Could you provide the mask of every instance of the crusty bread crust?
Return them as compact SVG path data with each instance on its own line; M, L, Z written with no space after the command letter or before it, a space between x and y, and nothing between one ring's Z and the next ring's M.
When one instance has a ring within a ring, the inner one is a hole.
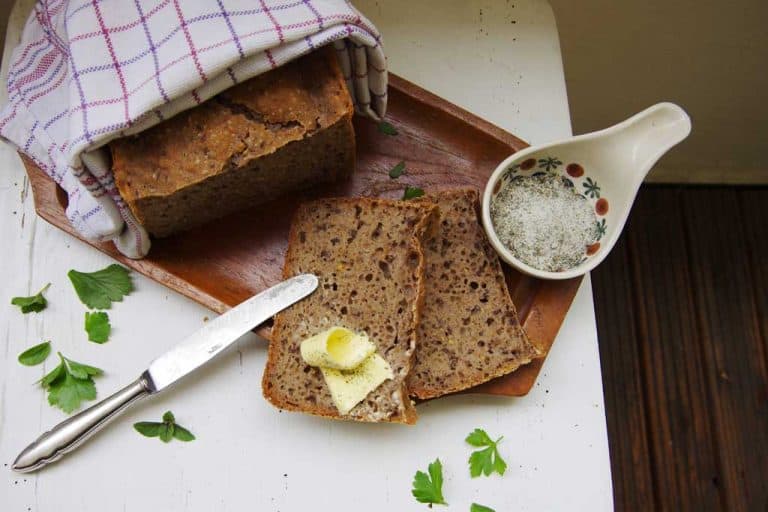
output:
M437 211L436 205L426 202L409 202L370 198L339 198L319 200L303 204L295 214L290 233L283 274L286 278L301 272L316 272L320 280L319 290L303 301L276 316L262 386L265 398L277 407L337 419L415 423L417 415L405 383L416 347L417 327L424 298L424 257L421 241ZM378 320L387 325L369 327L378 351L392 366L396 378L381 385L347 415L342 416L334 406L319 370L303 364L297 346L303 338L338 322L354 330L365 330L366 325ZM342 295L355 291L347 281L358 275L365 277L361 282L383 287L381 298L362 315L365 304L362 297L342 300ZM333 234L348 222L354 214L358 226L345 243ZM375 235L387 240L396 249L387 253L378 245L367 246L361 237ZM374 269L378 270L373 253L389 259L378 259L382 274L374 276ZM328 214L319 225L314 223L312 215ZM325 253L326 262L310 260ZM364 215L371 215L378 224L369 223ZM362 248L368 251L361 254L347 254ZM327 240L331 245L318 247ZM400 340L400 335L407 335L407 340ZM384 230L384 222L390 230Z
M235 85L198 106L182 112L138 134L109 142L115 183L123 199L141 224L155 237L162 237L197 226L236 211L269 201L293 191L346 179L354 171L355 139L352 118L354 110L334 48L329 46Z
M415 359L407 383L411 395L421 399L428 399L467 389L509 373L540 355L523 330L507 288L498 256L490 245L478 221L478 195L475 189L459 189L435 193L425 198L439 206L438 231L424 241L425 261L425 287L426 299L418 329L418 342Z

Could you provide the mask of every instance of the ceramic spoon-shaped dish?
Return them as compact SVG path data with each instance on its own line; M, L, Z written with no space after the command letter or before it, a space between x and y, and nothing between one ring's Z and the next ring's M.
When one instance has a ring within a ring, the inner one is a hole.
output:
M531 146L516 153L502 162L490 177L483 194L482 217L484 227L492 244L502 259L523 273L545 279L566 279L582 275L596 267L608 254L619 237L643 179L662 155L687 137L691 129L690 118L683 109L673 103L659 103L612 127L541 146ZM501 189L519 177L537 175L543 173L557 173L593 206L597 221L597 241L585 248L581 262L575 267L557 272L539 270L518 259L498 238L491 219L490 206Z

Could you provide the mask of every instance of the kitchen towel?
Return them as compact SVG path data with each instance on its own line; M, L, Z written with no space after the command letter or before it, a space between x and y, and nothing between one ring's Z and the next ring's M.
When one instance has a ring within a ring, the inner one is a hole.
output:
M113 240L119 251L132 258L141 258L149 252L150 240L118 193L111 171L108 152L103 146L112 139L140 132L182 111L195 106L227 88L327 44L334 44L357 111L378 120L385 113L387 80L386 63L378 31L350 2L342 0L39 0L25 26L20 43L13 53L7 80L9 102L0 113L0 135L17 146L68 193L67 218L80 234L93 241Z

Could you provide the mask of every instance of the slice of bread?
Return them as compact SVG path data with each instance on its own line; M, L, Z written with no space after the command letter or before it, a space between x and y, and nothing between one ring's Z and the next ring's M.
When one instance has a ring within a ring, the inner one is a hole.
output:
M374 422L383 421L415 423L416 413L405 384L416 342L416 332L423 295L423 257L421 241L437 210L433 203L365 198L321 199L303 204L293 219L284 269L284 277L307 272L316 273L320 282L318 289L310 296L277 315L272 332L267 364L262 383L264 396L277 407L334 418ZM367 333L377 347L377 353L387 360L395 375L394 379L386 381L346 415L341 415L335 406L319 369L305 364L299 350L303 340L335 325Z
M473 189L460 189L437 193L425 199L439 205L439 228L424 242L425 264L425 298L417 335L418 342L415 359L407 383L411 395L421 399L427 399L467 389L497 377L510 373L539 355L524 333L508 291L498 256L488 241L478 219L478 193Z

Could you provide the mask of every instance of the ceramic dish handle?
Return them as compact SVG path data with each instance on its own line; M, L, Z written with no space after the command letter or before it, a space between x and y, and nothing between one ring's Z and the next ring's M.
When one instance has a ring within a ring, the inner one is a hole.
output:
M632 181L639 185L656 162L668 151L687 137L691 131L691 121L689 116L682 108L675 104L666 102L656 104L620 123L599 133L604 133L612 140L605 146L612 146L625 149L622 153L623 165L617 165L616 169L622 169L635 177Z

